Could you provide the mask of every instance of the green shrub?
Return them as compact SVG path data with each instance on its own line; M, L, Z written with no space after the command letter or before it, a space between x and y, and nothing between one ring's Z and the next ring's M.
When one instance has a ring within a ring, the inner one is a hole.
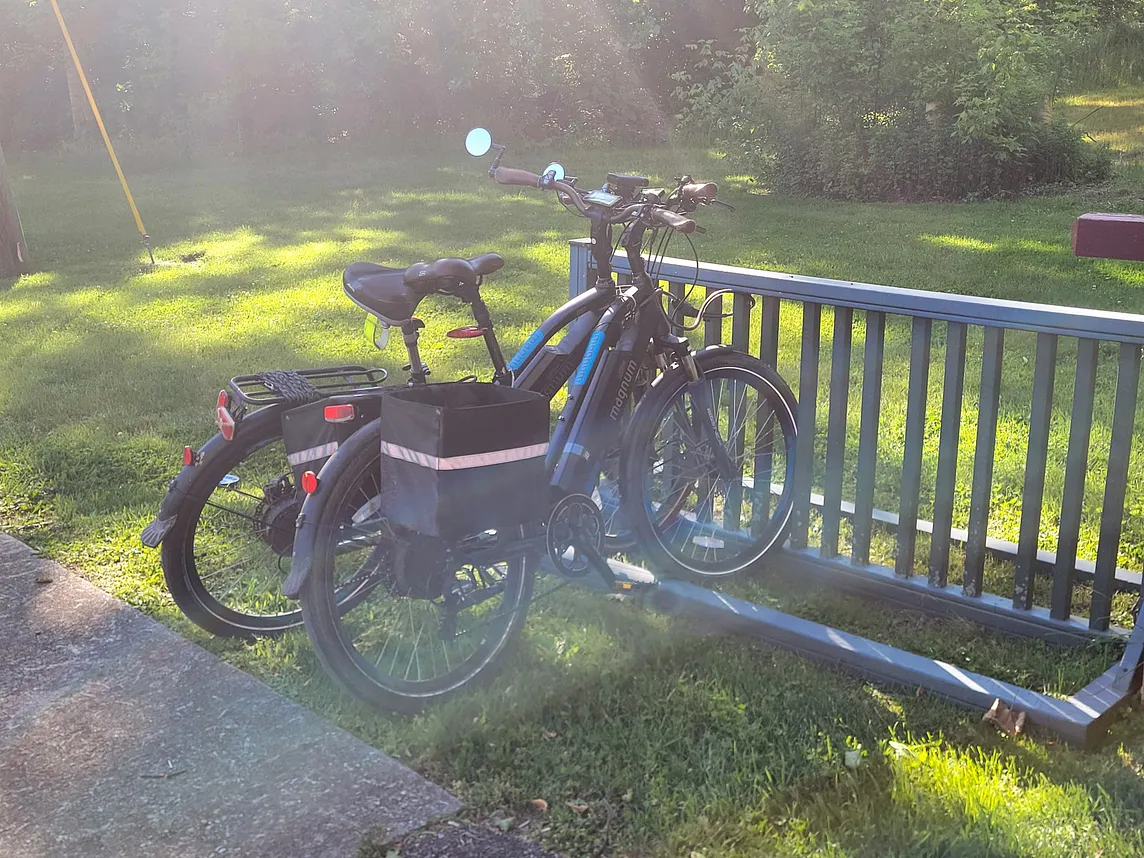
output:
M735 54L698 45L698 72L677 75L686 124L717 126L731 153L775 191L840 199L919 200L975 198L1012 194L1038 184L1100 180L1112 169L1109 153L1085 144L1079 134L1048 118L1046 107L1067 79L1062 60L1093 19L1089 7L1057 3L1052 9L1031 3L1017 5L1001 0L755 0L760 25L747 31L743 48Z

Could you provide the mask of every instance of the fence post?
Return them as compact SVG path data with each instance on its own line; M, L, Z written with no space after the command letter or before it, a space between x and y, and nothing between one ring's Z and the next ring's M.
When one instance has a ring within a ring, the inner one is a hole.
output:
M827 443L823 493L821 551L822 557L835 557L838 552L847 425L848 398L851 363L853 312L852 308L838 307L833 312L833 334L827 432Z
M915 555L922 464L929 375L932 323L929 318L915 317L912 322L910 359L904 446L902 489L899 507L899 520L895 573L900 577L909 577L912 573Z
M984 332L981 379L978 404L978 416L967 540L966 545L963 591L966 595L976 597L981 595L992 487L1004 345L1004 328L986 326Z
M1094 400L1098 350L1098 341L1090 338L1078 338L1077 362L1069 439L1066 461L1063 493L1058 536L1057 556L1051 600L1051 617L1062 621L1070 616L1085 483Z
M1017 558L1014 582L1014 607L1021 610L1031 610L1033 603L1034 585L1046 470L1057 353L1057 336L1041 332L1037 337L1031 409Z
M585 244L577 242L570 242L569 298L574 297L589 289L588 272L591 257L590 250Z
M944 588L947 584L957 464L963 400L967 335L967 325L961 322L950 322L947 327L939 447L935 489L934 515L928 581L931 587Z
M804 302L803 307L800 377L798 395L799 404L794 472L794 501L790 542L793 548L804 548L808 545L809 525L809 516L813 475L813 463L821 332L821 304Z

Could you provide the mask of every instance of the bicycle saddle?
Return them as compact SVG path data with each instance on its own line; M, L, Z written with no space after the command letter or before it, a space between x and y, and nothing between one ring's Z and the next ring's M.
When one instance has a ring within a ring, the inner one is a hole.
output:
M459 285L475 286L478 278L494 272L502 268L505 260L497 253L485 253L470 259L456 258L443 258L430 263L416 263L405 270L404 283L421 292L454 292Z
M391 268L367 262L356 262L347 267L343 274L343 283L346 294L354 303L392 325L399 325L411 318L419 302L425 295L435 292L453 292L460 283L475 283L477 278L498 271L504 264L503 258L497 253L485 253L470 259L446 258L430 263L419 263L404 269Z

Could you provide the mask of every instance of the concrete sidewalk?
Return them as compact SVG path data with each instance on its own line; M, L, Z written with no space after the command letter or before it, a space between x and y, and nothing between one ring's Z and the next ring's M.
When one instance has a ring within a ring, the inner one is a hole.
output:
M433 816L458 810L456 799L391 758L375 750L58 566L37 557L19 541L0 533L0 857L11 858L134 858L232 856L272 858L353 858L362 835L380 825L393 837L419 827Z

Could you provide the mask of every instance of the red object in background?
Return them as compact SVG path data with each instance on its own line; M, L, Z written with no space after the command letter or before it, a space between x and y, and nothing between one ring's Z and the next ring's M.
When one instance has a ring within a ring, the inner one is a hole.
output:
M1072 249L1076 256L1134 261L1144 261L1144 215L1137 215L1110 213L1089 213L1081 216L1074 223L1072 231Z

